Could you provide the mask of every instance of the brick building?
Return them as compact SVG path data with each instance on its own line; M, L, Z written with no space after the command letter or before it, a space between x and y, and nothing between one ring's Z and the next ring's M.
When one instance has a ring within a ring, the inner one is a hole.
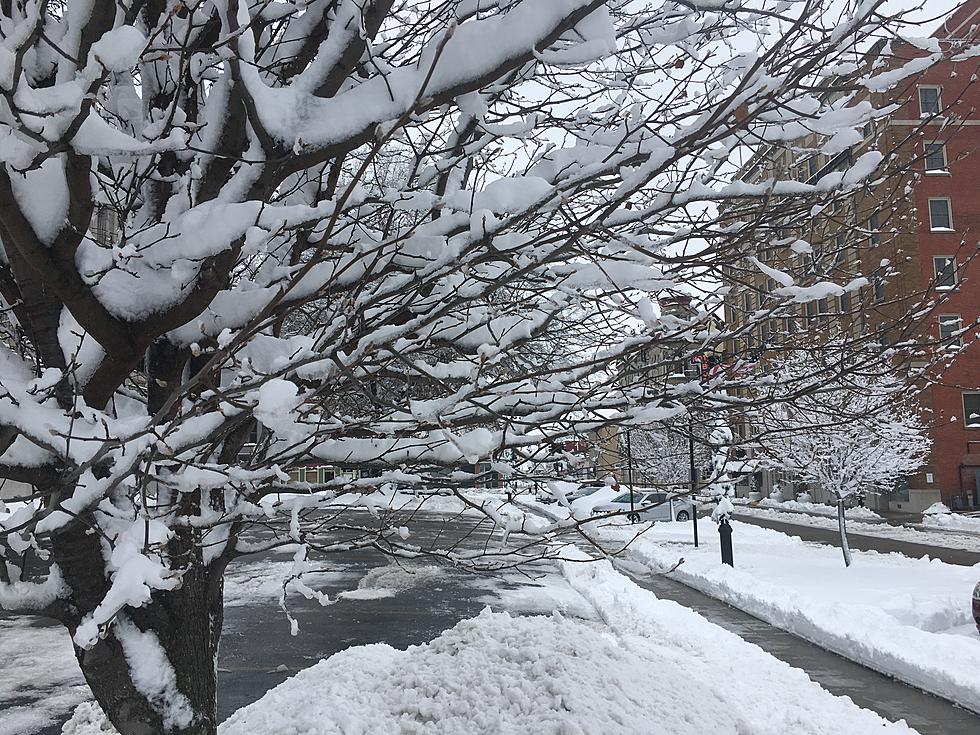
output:
M735 287L726 303L725 317L735 334L731 350L737 354L791 344L805 330L818 341L841 333L878 342L883 346L913 340L928 347L932 368L922 385L921 400L934 444L929 462L916 477L907 478L892 496L876 501L895 510L920 510L937 500L959 508L980 506L980 342L976 341L980 311L980 90L978 57L954 55L881 95L870 95L876 108L897 104L887 117L866 124L862 141L831 155L822 152L817 138L808 154L789 148L761 150L745 167L742 178L754 182L775 176L811 182L875 149L889 154L897 174L839 200L812 216L772 222L760 237L758 259L781 268L844 284L859 276L867 278L866 286L795 307L772 308L773 318L758 319L759 309L765 309L774 283L749 266L730 273ZM888 63L892 69L929 53L969 48L976 43L980 29L980 0L965 0L928 41L893 45ZM813 254L786 247L796 236L814 245ZM773 477L757 478L764 492L772 485Z

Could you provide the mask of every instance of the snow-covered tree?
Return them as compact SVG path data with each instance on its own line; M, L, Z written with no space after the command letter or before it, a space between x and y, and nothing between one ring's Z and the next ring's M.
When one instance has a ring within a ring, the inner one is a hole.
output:
M322 0L4 0L0 5L0 287L5 306L0 378L0 476L32 487L0 520L0 608L60 619L72 636L79 664L96 698L122 735L153 732L205 735L216 732L215 677L225 568L241 556L297 543L297 586L308 556L364 546L399 555L420 552L390 518L332 524L322 509L339 491L368 491L393 479L422 482L439 472L462 484L480 459L509 474L504 450L548 445L548 436L584 435L598 425L647 420L643 411L705 415L727 409L700 390L624 378L617 366L659 341L719 352L727 335L699 329L718 303L707 301L687 320L662 321L650 299L696 273L701 282L756 250L758 223L770 215L797 218L889 171L887 152L866 151L817 181L730 182L748 147L773 146L793 152L796 140L817 132L844 144L882 112L853 96L908 76L853 62L872 40L895 29L875 0L827 4L808 0ZM314 488L287 473L309 459L365 469L362 480L336 479ZM525 544L484 558L438 547L425 552L490 569L529 558ZM552 540L572 526L517 526L506 536ZM752 378L722 371L712 379L715 396ZM808 275L798 274L785 299L805 302ZM623 321L645 325L639 334L617 329ZM272 533L249 535L256 521Z
M692 453L696 481L710 459L703 428L696 423L685 421L667 421L629 429L629 445L636 484L661 486L675 489L688 484L691 480ZM621 453L625 458L628 452L621 448Z
M826 349L798 350L767 367L775 382L766 389L769 396L779 398L754 416L755 444L761 456L793 477L824 489L836 498L841 543L845 562L849 567L851 558L846 536L845 505L848 501L892 490L898 480L916 472L926 460L930 444L924 425L917 411L911 386L899 376L889 372L869 372L848 370L835 346L829 344Z

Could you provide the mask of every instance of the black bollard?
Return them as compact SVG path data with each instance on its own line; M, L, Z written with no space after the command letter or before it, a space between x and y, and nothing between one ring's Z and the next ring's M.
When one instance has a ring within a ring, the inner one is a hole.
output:
M723 518L719 525L719 529L722 563L734 567L733 559L732 530L727 518Z
M980 633L980 583L978 583L975 588L973 593L972 608L973 617L979 633Z

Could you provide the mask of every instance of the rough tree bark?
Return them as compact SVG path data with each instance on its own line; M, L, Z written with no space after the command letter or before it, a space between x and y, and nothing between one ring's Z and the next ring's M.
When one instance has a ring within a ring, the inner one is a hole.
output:
M217 654L223 619L223 563L219 560L208 566L197 560L184 566L181 586L176 590L155 592L149 605L126 612L129 623L141 632L152 631L169 660L176 678L176 690L187 699L194 714L193 722L186 726L166 726L144 683L134 681L139 662L133 662L116 632L118 624L108 630L105 637L89 650L75 646L75 654L85 679L102 708L121 735L156 735L165 732L175 735L214 735L217 731ZM98 549L100 542L98 535L89 531L91 524L84 516L59 534L53 546L54 558L72 592L73 604L66 610L64 622L73 636L85 614L91 612L104 596L107 586L105 570ZM171 551L178 557L201 553L192 533L178 535L171 543ZM153 677L163 677L162 672L155 671Z
M851 565L851 554L848 543L846 531L845 512L844 499L838 496L837 504L839 531L843 556L846 568Z

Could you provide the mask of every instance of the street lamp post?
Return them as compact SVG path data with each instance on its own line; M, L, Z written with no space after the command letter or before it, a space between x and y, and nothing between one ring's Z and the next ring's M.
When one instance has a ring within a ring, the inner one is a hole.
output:
M633 482L633 462L631 444L631 430L629 426L626 427L627 453L627 460L628 464L627 468L628 476L630 504L630 512L629 519L631 523L635 523L637 519L635 511L634 485Z
M697 549L699 545L698 530L697 507L695 495L697 484L694 449L693 417L689 413L688 426L689 462L690 488L692 507L692 515L694 547Z

